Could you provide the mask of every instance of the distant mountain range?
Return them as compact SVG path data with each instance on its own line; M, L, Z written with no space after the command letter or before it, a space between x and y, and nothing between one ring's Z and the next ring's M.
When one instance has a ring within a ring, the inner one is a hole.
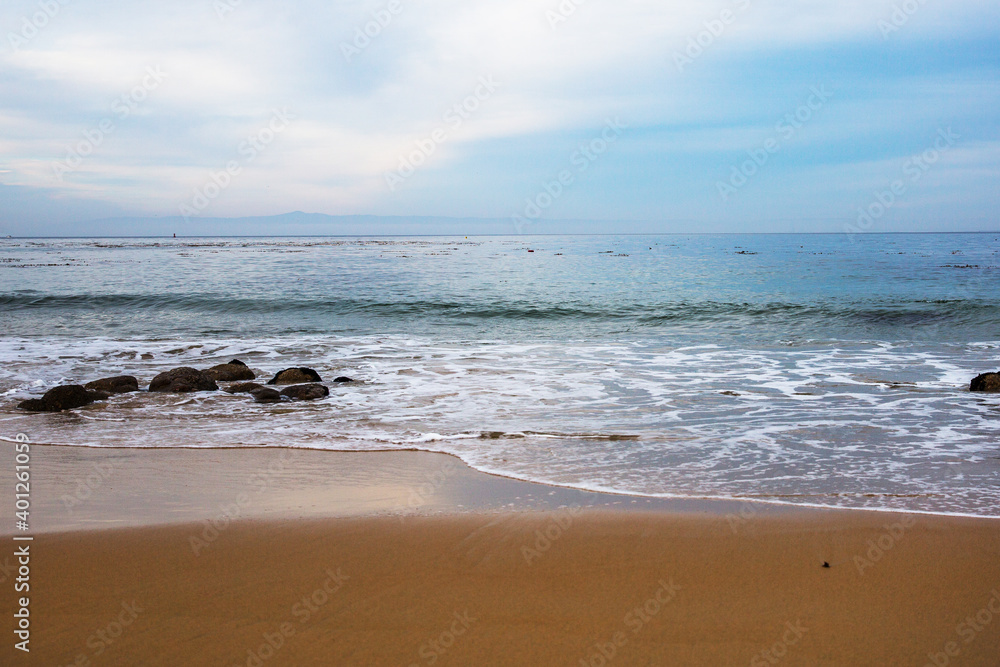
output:
M512 218L459 218L424 216L330 215L297 211L280 215L231 218L135 217L107 217L74 224L72 234L59 233L66 225L48 229L43 225L19 225L11 232L18 236L171 236L175 234L179 237L204 236L322 236L447 235L452 236L583 233L612 233L622 229L622 222L557 220L517 225ZM655 233L672 231L665 225L635 222L627 224L630 231Z

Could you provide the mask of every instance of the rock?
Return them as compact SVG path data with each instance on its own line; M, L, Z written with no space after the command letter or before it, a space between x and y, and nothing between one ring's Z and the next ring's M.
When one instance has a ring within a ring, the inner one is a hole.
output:
M227 387L224 391L232 394L241 393L251 393L258 389L264 389L264 386L253 382L241 382Z
M272 388L263 386L258 389L253 390L249 392L254 398L257 403L276 403L282 401L281 393Z
M98 391L89 391L80 385L66 385L53 388L48 391L39 399L30 399L18 404L20 409L39 412L57 412L89 405L97 400L103 400L109 397L109 393Z
M138 379L132 376L115 376L117 377L104 378L87 383L84 388L89 390L105 392L109 394L115 394L135 392L139 390Z
M991 373L985 373L978 376L971 381L970 387L970 391L977 392L989 392L996 393L1000 392L1000 372L993 372Z
M204 372L216 381L224 381L222 382L252 380L256 377L254 372L241 362L234 360L236 363L232 362L215 366Z
M345 376L341 376L336 378L332 381L335 383L349 383L354 381L350 378Z
M300 368L291 368L283 370L277 373L267 384L271 385L280 384L294 384L301 383L322 382L321 378L317 372L310 368L298 367Z
M171 392L175 393L218 390L218 386L213 378L206 373L190 367L180 367L161 373L154 377L149 387L149 392Z
M293 400L313 400L324 397L329 395L329 389L325 386L321 384L303 384L285 388L279 393L283 396L289 397Z

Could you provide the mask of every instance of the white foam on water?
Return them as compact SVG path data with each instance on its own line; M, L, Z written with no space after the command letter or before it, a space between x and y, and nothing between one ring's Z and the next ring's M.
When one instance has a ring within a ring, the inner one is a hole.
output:
M479 470L526 480L599 491L648 496L745 499L803 505L1000 517L1000 398L967 392L970 377L1000 365L1000 346L992 342L964 345L825 341L766 349L734 349L716 345L670 348L663 344L560 342L509 343L502 340L429 341L411 337L300 337L270 340L202 340L190 343L149 340L0 340L0 431L6 436L23 431L35 442L130 447L292 446L322 449L371 450L418 448L455 454ZM158 372L182 365L205 368L237 357L245 360L264 381L283 367L313 366L327 379L346 374L359 382L331 386L331 397L316 402L258 405L247 396L220 392L189 395L129 394L64 414L27 414L15 409L17 402L53 386L122 374L136 375L144 386Z

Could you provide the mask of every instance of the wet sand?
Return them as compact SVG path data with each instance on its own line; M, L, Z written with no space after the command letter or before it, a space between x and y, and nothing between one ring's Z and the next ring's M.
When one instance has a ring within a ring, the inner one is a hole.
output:
M30 657L14 652L8 639L5 664L86 665L613 665L998 665L1000 653L1000 522L989 520L863 512L800 510L744 503L672 502L583 493L483 475L446 456L417 452L357 454L276 450L103 450L33 445L32 635ZM66 501L80 488L91 490L78 504ZM10 444L3 444L4 465L10 462ZM8 498L14 491L6 480L0 489Z

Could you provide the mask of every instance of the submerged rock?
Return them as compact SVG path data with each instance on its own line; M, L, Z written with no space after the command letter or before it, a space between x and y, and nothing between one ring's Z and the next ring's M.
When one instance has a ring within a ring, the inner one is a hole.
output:
M135 392L139 390L138 379L132 376L117 376L96 380L85 384L84 388L88 390L105 392L111 394L115 394Z
M341 376L336 378L332 381L335 383L349 383L354 381L350 378L345 376Z
M21 402L18 407L25 410L39 412L56 412L86 406L96 401L108 398L109 394L101 391L89 391L80 385L66 385L53 388L48 391L39 399L31 399Z
M991 372L982 374L973 379L970 384L970 391L977 392L987 392L1000 393L1000 372Z
M325 386L321 384L304 384L302 385L297 385L285 388L279 393L283 396L289 397L293 400L313 400L324 397L329 395L329 389Z
M249 392L258 403L276 403L281 401L282 399L281 393L274 389L269 387L261 387L253 390Z
M256 377L254 372L241 362L234 360L228 363L215 366L206 370L205 373L215 380L224 382L252 380Z
M229 386L223 390L231 394L242 393L251 393L258 389L264 389L264 386L254 382L242 382Z
M149 392L170 392L177 393L203 391L213 391L218 390L218 386L213 378L203 371L188 367L181 367L161 373L154 377L149 387Z
M292 384L318 382L322 381L320 375L314 370L310 368L299 367L297 368L291 368L283 370L277 373L267 384L271 385L280 384Z

